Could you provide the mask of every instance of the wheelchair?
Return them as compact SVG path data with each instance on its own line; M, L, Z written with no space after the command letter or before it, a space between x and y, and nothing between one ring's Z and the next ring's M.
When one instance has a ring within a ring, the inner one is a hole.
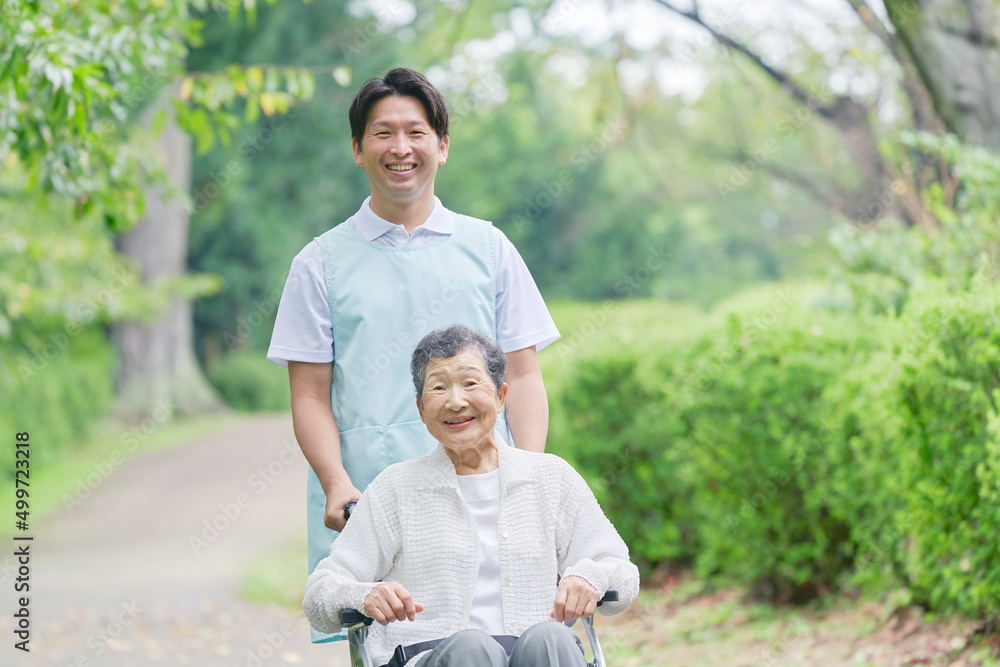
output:
M368 633L368 627L375 621L358 610L346 609L341 613L341 624L347 628L350 654L350 667L379 667L374 664L365 645ZM588 667L607 667L601 646L594 625L595 614L581 620L593 655L593 660L588 662ZM412 657L405 647L399 646L389 664L381 667L401 667ZM611 588L597 604L598 607L605 602L618 601L618 592ZM570 627L574 625L575 621L565 623Z
M350 655L350 667L401 667L412 657L406 647L398 646L393 657L387 665L381 666L375 665L365 644L368 634L368 628L375 621L360 611L352 609L344 609L341 614L341 625L347 629ZM594 614L581 620L587 637L593 659L587 663L589 667L608 667L594 626ZM605 602L619 601L618 590L609 589L597 604L598 608ZM348 520L356 501L350 501L345 508L345 515ZM569 627L574 626L575 620L564 623Z

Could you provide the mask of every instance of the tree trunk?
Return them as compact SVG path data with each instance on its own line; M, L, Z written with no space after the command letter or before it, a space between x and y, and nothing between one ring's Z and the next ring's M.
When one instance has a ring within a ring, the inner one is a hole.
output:
M116 417L132 422L155 413L162 422L160 415L196 414L224 409L223 404L198 367L193 350L192 308L189 300L173 295L168 305L152 322L126 321L115 324L111 332L118 359L116 379L117 398ZM188 215L181 202L174 199L166 201L156 192L146 189L146 215L136 226L115 240L119 252L135 261L141 267L141 284L151 284L182 276L186 271L188 231ZM157 109L167 109L168 121L159 138L160 159L171 186L182 192L190 191L191 159L191 143L189 138L173 121L169 99L177 95L177 90L168 87L145 114L142 123L148 127Z
M931 94L935 107L950 129L968 142L1000 150L1000 12L996 0L885 0L886 9L900 39L906 46Z

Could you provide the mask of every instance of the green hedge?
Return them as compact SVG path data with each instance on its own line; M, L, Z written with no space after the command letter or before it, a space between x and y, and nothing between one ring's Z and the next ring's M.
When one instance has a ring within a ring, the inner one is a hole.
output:
M113 352L97 326L85 330L61 329L34 332L32 345L6 345L0 360L0 393L4 398L0 407L0 432L8 435L26 430L31 434L32 458L43 460L57 456L69 445L87 436L95 419L108 413L113 404ZM2 475L13 478L14 458L3 461Z
M230 406L243 412L262 411L281 411L290 409L290 389L287 371L266 359L262 352L233 352L208 369L208 378Z
M857 568L860 581L868 583L888 579L907 584L914 599L932 608L955 609L976 616L996 617L1000 611L1000 425L997 410L1000 398L1000 299L991 287L953 296L942 291L925 293L911 303L903 317L884 321L882 353L870 360L862 373L854 373L842 383L841 399L851 432L849 443L863 475L873 511L857 520L854 531L859 546Z
M691 566L701 576L750 585L770 598L793 600L844 586L906 586L913 600L934 609L949 609L991 618L1000 616L1000 419L1000 296L983 284L960 298L932 286L912 295L903 315L861 315L796 304L763 317L746 312L691 342L636 354L619 350L581 360L554 398L554 419L566 420L551 448L571 459L592 483L599 498L644 568L670 563Z

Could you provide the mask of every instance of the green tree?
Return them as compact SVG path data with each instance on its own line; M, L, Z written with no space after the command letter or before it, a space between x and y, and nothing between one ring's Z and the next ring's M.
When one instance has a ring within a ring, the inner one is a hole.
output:
M190 355L189 318L184 314L190 299L218 288L215 279L184 274L186 231L184 145L177 128L193 133L204 151L217 139L225 144L239 120L232 110L246 97L249 121L255 113L286 111L295 97L308 98L313 78L307 73L274 73L271 68L231 68L182 79L188 46L199 42L202 23L190 11L207 11L209 3L159 0L114 4L101 0L29 2L12 1L0 9L0 93L7 102L0 114L0 160L9 174L10 200L44 214L46 197L54 193L70 201L72 213L63 223L66 234L80 233L90 243L100 236L130 231L118 239L119 249L137 261L130 268L141 276L141 300L132 297L133 309L104 310L112 321L160 317L163 307L170 310L158 327L171 331L140 350L133 332L143 325L118 324L120 409L127 417L153 408L150 397L177 403L192 412L212 406L211 393L196 391L201 376ZM30 318L68 317L57 310L58 300L48 303L45 310L23 308L23 287L39 276L24 273L8 276L15 296L4 294L4 316L12 328L31 327ZM56 261L54 283L69 284L74 270ZM104 229L78 224L90 215L105 221ZM171 160L168 152L156 149L157 136L168 148L182 148ZM170 247L181 261L160 262ZM36 193L33 200L16 197L20 190ZM31 229L19 231L28 236L24 248L32 248ZM149 360L168 359L167 364L149 365ZM160 109L149 109L158 98L164 100ZM170 209L169 218L157 217Z

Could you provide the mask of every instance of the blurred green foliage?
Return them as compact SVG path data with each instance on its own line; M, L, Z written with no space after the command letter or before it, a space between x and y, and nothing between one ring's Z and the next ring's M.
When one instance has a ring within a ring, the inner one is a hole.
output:
M846 299L837 285L803 291L788 283L737 295L714 310L715 321L687 340L670 332L674 324L666 317L660 346L650 341L662 332L644 321L645 340L638 346L592 346L554 389L552 449L567 456L585 472L619 530L644 565L689 565L701 576L752 585L761 596L785 600L805 599L827 590L860 587L878 591L903 585L909 600L935 610L957 611L992 620L1000 619L1000 577L997 572L1000 483L1000 271L994 251L997 216L995 159L977 150L954 149L951 158L964 181L948 226L961 232L942 238L940 230L912 229L898 232L908 242L890 249L858 232L850 238L867 250L880 247L879 262L846 263L841 278L853 287ZM887 307L884 293L868 289L874 279L904 276L905 295ZM599 317L597 307L576 322ZM896 270L899 266L917 267L911 274Z
M243 351L230 354L208 368L208 379L223 397L227 404L238 410L247 412L258 411L281 411L290 409L290 391L287 372L264 358L259 353Z
M99 327L83 327L75 335L69 335L65 328L35 328L30 335L43 342L40 348L15 350L0 357L0 392L4 397L0 410L0 432L10 434L25 431L31 433L32 457L37 461L50 461L66 450L67 446L84 438L91 432L96 415L104 415L113 403L112 371L113 357L111 348ZM11 457L4 462L0 474L5 478L13 478L15 461Z
M665 97L651 84L628 95L623 92L618 59L605 48L562 38L529 38L496 59L475 60L482 41L511 32L526 16L525 7L506 2L487 3L458 12L444 2L418 3L415 21L347 2L305 4L286 2L262 8L255 28L240 28L211 13L205 16L204 46L189 54L188 67L210 72L232 61L307 67L317 75L314 101L233 133L231 145L197 158L194 167L190 259L192 269L223 275L227 289L195 303L196 341L205 365L234 350L266 350L277 301L292 257L316 236L352 215L370 191L366 177L353 161L346 110L364 80L402 64L425 72L439 85L452 110L449 162L439 171L435 191L447 208L492 221L514 242L547 299L599 300L655 297L711 305L751 283L794 275L817 275L831 257L824 240L829 217L821 205L767 169L773 161L808 162L819 180L849 178L842 149L823 123L809 115L798 117L791 102L759 104L759 91L746 87L765 85L755 72L735 74L731 61L702 53L713 78L701 98ZM266 322L247 337L235 335L242 322L269 300L273 305ZM765 144L773 150L748 167L718 146L730 143L750 152ZM557 64L571 62L581 76L568 76ZM628 48L630 59L656 55ZM722 194L717 183L732 182Z
M550 392L554 407L550 449L569 458L583 472L639 562L647 568L669 564L690 566L701 576L754 586L759 595L791 601L856 584L880 590L892 585L908 586L912 600L932 608L1000 618L1000 583L992 566L1000 555L994 537L1000 527L996 504L1000 486L1000 412L1000 294L994 284L955 294L936 281L914 293L913 303L902 315L831 312L827 307L804 301L785 308L779 298L756 319L772 322L755 330L753 319L737 315L693 340L653 348L596 350L574 363L570 375Z
M978 290L979 283L995 281L1000 273L1000 177L1000 156L980 147L963 146L953 135L908 134L905 140L907 145L925 158L913 166L914 170L943 170L951 174L950 193L936 183L924 193L924 197L937 222L937 226L907 228L884 221L875 229L860 230L846 225L831 232L832 245L837 250L836 280L852 293L854 305L874 312L901 311L911 290L919 287L929 279L941 279L949 290Z
M167 186L156 137L170 119L162 110L145 125L140 120L151 104L185 72L184 59L190 45L199 43L203 23L191 13L210 9L208 1L159 0L113 3L97 0L34 2L14 0L0 7L0 128L0 382L5 400L0 409L0 425L14 429L30 428L37 439L36 456L45 460L85 437L92 422L104 416L112 404L114 369L109 324L127 319L147 319L160 312L172 297L191 299L217 290L221 282L213 275L171 276L140 286L140 276L160 273L137 265L116 251L114 234L127 230L143 216L148 188L163 187L165 197L187 197ZM241 125L231 109L246 100L248 121L261 111L267 116L287 111L294 100L310 98L313 85L312 73L256 66L190 73L180 84L174 101L175 121L197 137L200 149L207 149L216 138L227 144L230 129ZM255 0L230 6L253 16Z
M0 200L0 267L0 376L0 429L5 433L27 430L33 434L33 455L43 460L57 456L66 446L86 436L96 418L106 413L112 403L113 354L104 328L111 320L127 313L138 317L145 309L134 288L138 281L132 268L115 251L101 218L91 213L80 219L75 233L67 234L62 220L72 215L71 204L57 198L39 200L18 189L25 177L15 169L0 178L0 186L8 191ZM14 460L4 463L4 473L10 473Z

